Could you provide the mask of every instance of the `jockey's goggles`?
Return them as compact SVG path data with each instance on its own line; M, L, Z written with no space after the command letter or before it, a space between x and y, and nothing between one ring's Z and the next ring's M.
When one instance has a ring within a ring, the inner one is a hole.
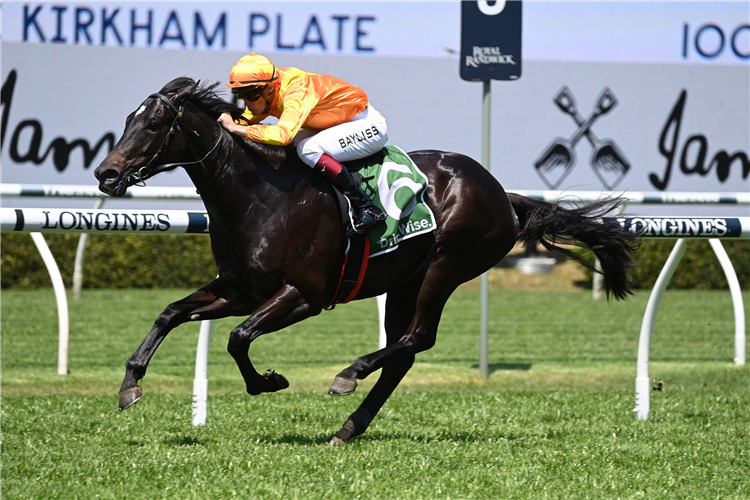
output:
M232 91L237 98L241 100L246 100L252 102L258 100L262 95L264 90L266 89L267 85L262 86L257 86L243 87L232 89Z

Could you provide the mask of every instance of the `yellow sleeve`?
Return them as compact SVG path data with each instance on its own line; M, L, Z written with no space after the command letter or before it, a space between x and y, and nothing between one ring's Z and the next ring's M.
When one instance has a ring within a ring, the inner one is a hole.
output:
M239 119L234 121L238 124L244 124L248 122L256 124L268 117L268 115L253 115L247 107Z
M281 113L277 125L257 125L249 126L246 131L246 138L252 141L275 145L286 145L291 143L296 134L304 124L311 111L320 99L313 89L309 88L302 79L295 79L284 88L280 89L280 105Z

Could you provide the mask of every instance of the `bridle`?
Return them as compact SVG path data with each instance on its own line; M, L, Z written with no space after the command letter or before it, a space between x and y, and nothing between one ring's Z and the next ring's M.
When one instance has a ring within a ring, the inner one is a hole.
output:
M179 166L183 166L199 164L205 161L218 147L224 138L224 133L221 132L217 141L204 157L199 160L188 162L169 163L160 165L154 165L154 163L168 146L178 124L182 124L184 128L199 137L199 133L186 125L182 119L184 114L184 102L178 109L172 100L160 93L153 93L148 98L157 98L164 102L175 117L170 128L169 132L165 137L160 147L150 160L136 171L131 173L120 181L115 191L122 189L124 190L133 185L146 186L144 181L162 172L173 169ZM220 170L223 170L223 164L216 172L209 183L218 175Z

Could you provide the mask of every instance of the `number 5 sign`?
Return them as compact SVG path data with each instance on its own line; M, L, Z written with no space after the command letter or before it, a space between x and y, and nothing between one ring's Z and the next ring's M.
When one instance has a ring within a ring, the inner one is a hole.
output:
M462 79L471 81L490 80L517 80L521 74L522 0L498 0L492 1L480 0L478 1L462 1L461 59L460 74Z

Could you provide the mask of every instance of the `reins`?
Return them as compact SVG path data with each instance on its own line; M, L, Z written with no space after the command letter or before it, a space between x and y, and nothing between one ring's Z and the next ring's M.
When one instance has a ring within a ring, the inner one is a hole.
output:
M144 181L162 172L173 169L179 166L185 166L198 164L202 164L218 147L222 142L224 138L224 134L221 130L217 141L204 157L199 160L188 162L178 162L152 166L155 161L160 157L163 151L169 144L171 138L175 132L175 127L180 123L184 128L193 133L197 137L201 136L198 132L188 127L182 119L184 112L184 102L178 109L175 105L168 97L160 93L153 93L148 97L161 99L175 116L169 131L158 150L150 160L143 166L136 171L130 174L121 181L127 186L136 185L146 186ZM219 174L225 169L228 162L229 152L225 159L216 171L203 189L210 185Z

